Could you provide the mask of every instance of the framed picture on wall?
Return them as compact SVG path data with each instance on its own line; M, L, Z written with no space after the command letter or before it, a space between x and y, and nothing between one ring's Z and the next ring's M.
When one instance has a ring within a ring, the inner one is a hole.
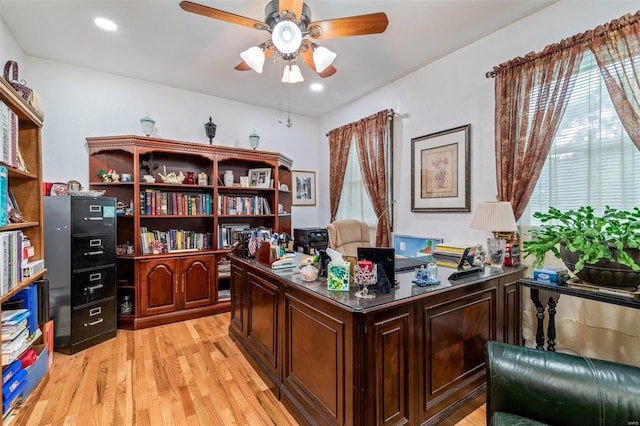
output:
M315 172L309 171L300 171L292 170L292 174L293 196L292 205L309 206L316 206L316 195Z
M470 124L419 137L413 138L411 153L412 157L411 180L412 201L411 210L415 212L470 212Z
M259 168L257 169L249 169L248 172L249 182L249 186L254 187L258 187L267 188L271 187L270 179L271 179L271 168Z

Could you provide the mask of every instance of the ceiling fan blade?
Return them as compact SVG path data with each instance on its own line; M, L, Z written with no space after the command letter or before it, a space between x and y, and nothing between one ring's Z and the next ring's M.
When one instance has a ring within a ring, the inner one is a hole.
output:
M312 22L307 26L310 31L309 36L315 39L333 38L382 33L386 30L388 23L388 19L385 13L380 12L370 14Z
M244 60L234 67L235 70L242 71L248 71L252 69L250 67Z
M320 73L318 73L319 76L323 78L326 78L331 76L335 74L337 70L336 69L333 65L331 65L328 67Z
M285 15L284 11L289 11L296 16L294 21L299 22L302 11L303 5L303 0L279 0L279 11L280 15Z
M180 1L180 7L185 11L220 20L256 29L266 29L269 27L263 22L238 15L188 1Z

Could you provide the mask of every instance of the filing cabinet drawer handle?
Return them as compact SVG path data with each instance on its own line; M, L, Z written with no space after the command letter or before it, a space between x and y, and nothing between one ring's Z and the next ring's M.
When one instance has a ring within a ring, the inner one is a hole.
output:
M104 251L102 250L98 251L90 252L85 252L84 255L87 256L103 255L104 253Z
M101 307L97 307L92 309L89 311L89 316L93 316L96 315L101 314Z
M103 322L105 320L102 318L100 318L88 323L86 323L84 324L85 328L87 326L94 326L99 324Z
M104 285L102 284L97 284L99 285L89 286L85 288L91 292L93 292L93 291L104 287Z
M101 221L104 219L101 217L84 217L84 220L87 221Z

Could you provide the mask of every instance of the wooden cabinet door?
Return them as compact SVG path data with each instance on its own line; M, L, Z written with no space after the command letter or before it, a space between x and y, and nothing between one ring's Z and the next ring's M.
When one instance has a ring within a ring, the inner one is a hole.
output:
M245 269L238 264L232 261L231 266L231 281L230 285L231 297L230 327L240 336L245 336L244 322L245 308L245 298L246 292L244 287L245 277Z
M371 352L371 358L366 361L372 366L373 376L369 376L371 380L365 405L374 406L372 424L381 425L408 424L414 423L412 411L413 407L412 392L414 388L414 376L410 367L414 362L414 353L412 337L414 336L414 322L413 309L409 307L402 307L374 315L372 323L368 326Z
M423 347L417 348L418 362L417 374L418 386L419 422L434 421L432 417L443 415L445 408L479 389L485 381L485 369L484 346L488 340L496 340L497 332L497 283L493 280L468 291L451 291L445 301L435 297L426 301L419 311L419 326L424 332Z
M156 260L144 261L140 262L139 275L138 282L140 286L141 299L140 304L142 316L146 316L153 315L175 311L180 308L180 301L179 274L178 270L179 264L179 259L168 259L162 261Z
M183 299L183 308L187 309L210 305L215 302L214 298L215 282L214 278L216 274L214 258L213 256L184 257L181 262L180 292Z

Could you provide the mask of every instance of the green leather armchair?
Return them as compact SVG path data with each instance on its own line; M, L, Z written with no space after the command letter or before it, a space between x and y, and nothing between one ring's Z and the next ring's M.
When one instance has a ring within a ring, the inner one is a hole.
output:
M595 359L539 350L490 341L485 348L487 375L487 395L486 412L488 425L539 425L543 424L569 426L612 425L621 426L640 425L640 368L628 365Z

